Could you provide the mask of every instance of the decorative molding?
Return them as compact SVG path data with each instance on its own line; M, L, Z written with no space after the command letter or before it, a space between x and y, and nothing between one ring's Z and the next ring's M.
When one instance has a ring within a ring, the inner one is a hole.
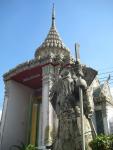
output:
M3 75L4 79L4 80L8 80L9 79L13 76L23 71L28 70L32 68L41 64L38 59L32 59L32 60L24 62L24 63L18 65L14 68L10 70L6 73Z
M59 57L57 55L52 58L51 56L50 58L50 55L45 56L47 57L41 58L37 58L30 60L18 65L14 68L10 70L6 73L3 75L4 79L4 81L9 80L9 79L17 74L23 72L21 71L29 70L35 67L40 66L41 66L51 63L54 65L55 65L59 64L60 60L59 59L55 59Z
M58 32L57 31L55 26L51 26L50 30L46 38L42 44L41 45L41 46L36 49L35 56L36 57L40 56L43 51L45 51L45 49L49 49L49 53L50 52L52 48L53 51L54 48L57 49L56 52L60 49L60 50L64 50L65 52L69 52L69 50L64 44L60 37Z

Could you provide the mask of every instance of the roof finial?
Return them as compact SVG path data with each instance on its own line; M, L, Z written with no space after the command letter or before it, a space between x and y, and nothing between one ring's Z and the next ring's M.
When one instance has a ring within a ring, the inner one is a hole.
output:
M52 27L55 27L55 13L54 4L53 2L52 14Z
M80 50L80 45L77 43L75 43L75 51L76 57L76 61L80 63L80 53L78 52L80 52L79 48Z

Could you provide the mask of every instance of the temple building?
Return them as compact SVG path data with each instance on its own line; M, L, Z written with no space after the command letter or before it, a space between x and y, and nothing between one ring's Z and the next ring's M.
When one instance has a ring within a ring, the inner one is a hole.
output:
M59 35L56 28L55 19L54 7L53 6L52 15L52 21L50 29L48 34L46 38L42 44L36 49L35 54L33 59L29 61L23 63L10 70L4 74L5 92L4 100L3 111L0 130L0 150L7 150L14 145L19 145L21 142L26 144L30 143L40 147L41 146L47 145L52 142L54 134L56 133L57 125L57 117L55 113L49 100L49 95L52 85L58 74L60 69L59 60L65 57L66 63L67 64L73 63L74 61L70 54L70 50L65 46ZM94 99L94 115L93 117L94 123L97 133L104 133L106 134L113 133L113 120L112 116L113 108L113 99L111 95L109 85L107 80L103 85L100 85L99 81L96 76L92 84L92 92Z

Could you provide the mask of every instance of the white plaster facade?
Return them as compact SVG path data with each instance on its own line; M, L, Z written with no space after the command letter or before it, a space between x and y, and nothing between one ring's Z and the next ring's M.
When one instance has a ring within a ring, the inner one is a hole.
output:
M6 93L4 103L3 113L1 126L0 149L1 150L7 150L13 145L19 145L21 141L25 143L27 138L26 136L27 136L28 117L28 111L30 98L33 92L33 90L21 84L11 80L7 82L6 86L8 86L5 88L9 91L6 91Z

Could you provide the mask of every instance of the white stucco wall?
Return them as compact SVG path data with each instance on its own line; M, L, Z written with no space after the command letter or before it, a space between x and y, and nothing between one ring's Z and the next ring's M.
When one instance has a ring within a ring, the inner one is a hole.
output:
M27 138L27 127L28 115L29 101L32 94L33 90L21 84L11 80L7 82L9 83L8 84L7 86L8 92L6 98L6 104L3 105L5 105L3 111L2 125L0 126L2 127L1 134L1 141L0 150L9 150L9 147L12 145L18 145L21 141L25 143Z

